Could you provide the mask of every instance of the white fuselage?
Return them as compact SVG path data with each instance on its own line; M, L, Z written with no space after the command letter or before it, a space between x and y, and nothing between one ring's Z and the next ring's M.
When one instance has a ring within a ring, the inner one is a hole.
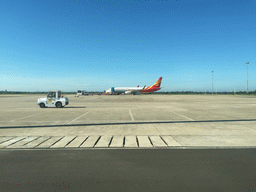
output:
M144 88L142 87L116 87L112 88L115 93L125 93L127 91L131 91L132 93L139 92ZM106 90L106 93L112 93L111 87L110 89Z

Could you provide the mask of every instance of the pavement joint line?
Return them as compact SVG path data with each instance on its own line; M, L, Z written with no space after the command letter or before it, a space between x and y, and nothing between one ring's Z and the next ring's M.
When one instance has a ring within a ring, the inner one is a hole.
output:
M93 147L95 147L101 138L103 136L100 135L94 144Z
M161 135L161 133L156 126L152 123L153 126L156 130L157 131L159 132L159 135ZM152 120L149 120L149 122L152 122Z
M131 110L129 108L129 112L132 120L133 122L134 120Z
M148 138L152 146L154 146L152 140L151 141L150 136L148 136Z
M23 137L15 137L10 140L9 140L1 144L5 144L6 142L8 142L14 139L18 139L18 140L15 141L13 143L10 143L9 145L7 145L4 147L5 149L6 147L13 145L16 143L25 139L26 137L23 136ZM18 138L19 138L19 139Z
M81 142L81 143L78 147L79 149L81 145L85 142L86 142L86 140L91 136L87 136L84 140L85 141Z
M112 136L108 145L109 148L111 144L114 136Z
M72 140L67 143L64 147L68 146L71 142L75 140L78 136L75 136Z
M192 119L177 113L172 111L170 111L170 112L185 118L191 120L192 121L196 121Z
M160 136L162 135L159 135L159 136L167 146L168 146L167 142Z
M55 144L64 138L66 136L62 136L62 137L50 145L49 148L51 148L51 146L55 145ZM41 144L40 143L40 145L41 145Z
M89 111L88 111L82 115L67 123L64 124L69 124L74 121L78 119L92 111L93 109Z
M139 146L139 141L137 135L136 137L136 141L138 148Z
M221 122L219 123L228 122L241 122L252 121L256 121L256 119L233 119L230 120L207 120L181 121L151 121L153 120L147 121L143 121L125 122L121 122L105 123L107 122L100 123L96 123L78 124L72 124L48 125L35 125L31 126L26 125L24 126L20 125L14 126L0 126L0 129L19 128L30 128L49 127L58 127L77 126L85 126L110 125L120 125L139 124L167 124L178 123L182 124L187 123L214 123Z
M174 135L167 135L171 137L172 137L174 141L175 141L179 144L182 145L172 136L176 136ZM185 134L184 136L186 136Z
M6 140L0 141L0 144L8 141L16 137L14 136L9 136L11 137ZM10 137L8 136L3 136L6 137Z
M47 138L40 143L34 146L33 148L37 148L36 147L42 144L48 140L52 138L52 137L47 136L49 137ZM37 139L44 137L46 136L41 136Z

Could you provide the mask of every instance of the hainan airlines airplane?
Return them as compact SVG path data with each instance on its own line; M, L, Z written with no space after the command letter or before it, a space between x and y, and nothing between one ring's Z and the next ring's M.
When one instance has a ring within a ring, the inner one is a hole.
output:
M144 87L138 87L140 86L134 87L113 87L105 91L107 92L104 93L111 94L116 94L114 93L118 94L122 93L127 94L146 93L149 93L157 91L161 89L160 84L161 86L162 77L160 77L155 83L154 85L147 87L146 88L146 84Z

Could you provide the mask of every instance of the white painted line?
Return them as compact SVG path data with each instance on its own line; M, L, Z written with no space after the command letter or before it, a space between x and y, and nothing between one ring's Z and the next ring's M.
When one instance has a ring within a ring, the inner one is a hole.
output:
M192 119L177 113L172 111L169 111L175 114L190 120L192 121L196 121Z
M96 147L108 147L109 144L112 137L113 136L101 136L100 140L98 142L95 146Z
M136 139L136 136L125 136L125 143L124 147L138 147Z
M161 136L163 140L167 143L168 146L181 146L181 144L179 144L176 140L175 141L173 137L169 136Z
M139 147L153 147L148 138L148 136L137 136L139 145Z
M154 147L166 147L167 146L159 136L149 136L152 142Z
M79 136L81 137L76 137L73 141L66 146L64 147L67 148L78 148L85 140L88 136Z
M123 147L123 142L124 136L113 136L112 143L111 141L110 147Z
M134 119L130 109L129 110L129 111L132 121L134 121Z
M36 116L41 114L45 114L44 113L40 113L38 114L30 115L28 116L16 119L9 121L12 122L18 120L24 119L32 116ZM46 113L46 112L45 111L45 113Z
M88 111L82 115L67 123L64 124L69 124L82 117L92 111L91 109L90 111Z
M89 137L80 147L80 148L85 147L93 147L98 139L100 137L98 136L89 136Z

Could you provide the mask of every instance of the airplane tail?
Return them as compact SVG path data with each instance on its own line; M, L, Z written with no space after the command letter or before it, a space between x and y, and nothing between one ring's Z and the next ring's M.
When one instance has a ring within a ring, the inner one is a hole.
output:
M151 86L146 88L146 90L155 89L156 89L160 90L161 88L160 87L162 79L162 77L161 77L154 83L155 84Z
M161 76L155 83L153 86L154 87L159 88L161 84L162 78Z

